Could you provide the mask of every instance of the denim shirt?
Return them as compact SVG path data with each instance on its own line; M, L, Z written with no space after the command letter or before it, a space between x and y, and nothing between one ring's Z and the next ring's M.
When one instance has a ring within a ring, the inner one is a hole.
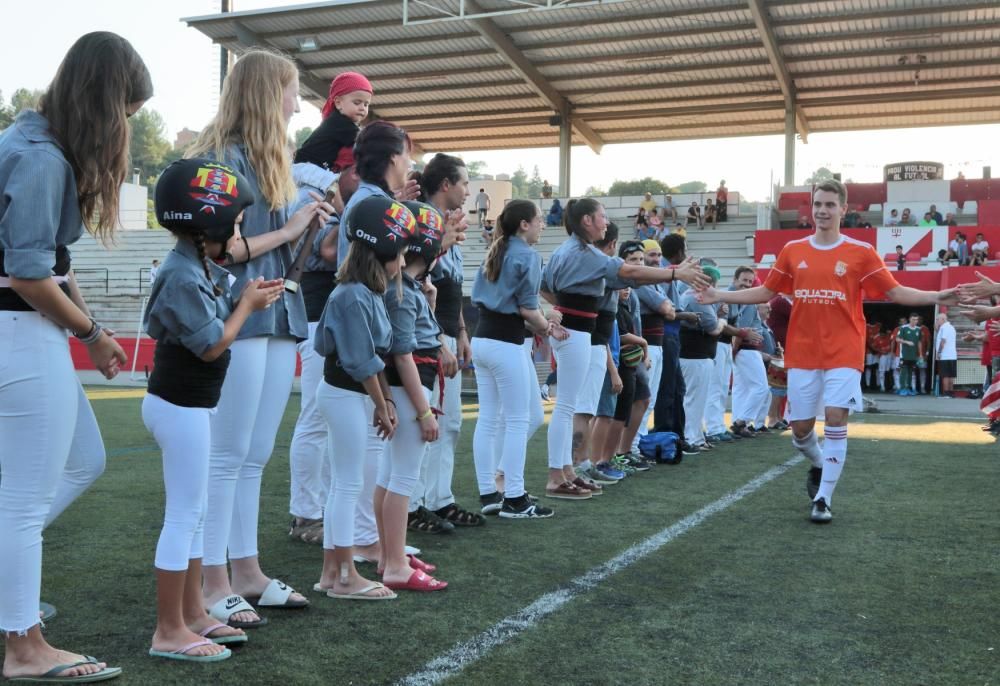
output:
M4 252L0 273L23 279L41 279L51 277L56 263L56 249L76 242L83 233L75 176L49 129L48 121L40 114L30 109L20 113L14 123L0 135L0 248Z
M392 328L392 344L389 350L390 355L402 355L418 350L438 349L441 345L439 337L441 330L436 321L418 281L404 273L402 277L402 293L400 294L394 283L390 283L389 287L383 297Z
M392 329L382 297L360 283L353 282L339 285L331 294L317 327L314 339L314 349L320 355L326 357L336 353L342 368L356 381L360 383L382 371L385 366L383 359L392 343Z
M348 236L350 232L350 214L354 207L366 198L374 196L383 196L392 200L392 196L387 193L380 187L370 183L362 181L355 192L344 207L341 228L338 238L337 268L341 265L346 258L349 247Z
M552 294L569 293L600 298L605 295L605 288L618 289L634 286L632 282L619 278L618 273L624 263L622 258L608 256L592 245L584 243L574 234L554 251L545 267L543 274L543 282L547 291Z
M230 284L233 279L229 272L210 261L209 266L212 282L208 280L194 244L179 238L177 244L164 260L155 279L143 317L143 328L149 336L160 343L182 345L199 357L222 339L225 321L230 315L234 306ZM213 284L223 290L221 295L214 295Z
M314 201L311 192L323 196L331 185L337 181L340 175L311 163L295 163L293 167L293 176L299 193L288 214L292 214L305 205ZM305 262L304 271L309 272L315 272L324 271L335 272L337 265L326 261L320 256L320 248L323 241L339 224L339 217L333 215L328 223L317 232L311 246L302 246L301 241L295 252L302 249L309 249L310 253Z
M509 239L504 254L498 279L494 282L489 281L485 274L485 265L481 265L477 272L473 287L471 301L494 312L505 314L519 314L520 308L532 310L539 308L539 290L542 274L542 257L521 238L514 236Z
M291 336L301 340L308 339L308 328L304 302L301 290L294 293L284 291L282 296L268 308L251 314L238 335L238 340L261 336ZM220 161L234 168L247 178L255 195L255 203L246 209L241 228L242 235L249 238L282 228L290 216L288 205L273 211L269 210L269 203L260 190L257 175L248 158L244 145L231 145L225 151ZM232 290L240 294L246 284L260 276L268 280L283 278L293 261L291 246L286 243L275 249L259 255L253 255L249 263L231 265L228 270L237 278ZM214 157L213 152L208 152L205 157Z

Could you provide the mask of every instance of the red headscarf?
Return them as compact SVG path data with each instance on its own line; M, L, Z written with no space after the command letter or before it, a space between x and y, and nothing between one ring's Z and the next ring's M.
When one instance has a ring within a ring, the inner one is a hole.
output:
M332 81L328 97L322 109L322 116L325 120L335 109L334 101L336 97L356 91L365 91L369 93L373 93L373 89L368 79L360 73L354 72L345 72L336 76Z

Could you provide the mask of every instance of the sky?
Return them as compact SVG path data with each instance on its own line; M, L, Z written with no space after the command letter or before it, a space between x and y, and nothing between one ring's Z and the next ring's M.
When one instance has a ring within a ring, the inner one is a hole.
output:
M179 19L219 13L220 0L179 0L144 2L125 0L49 0L44 7L49 20L41 24L33 3L0 0L4 34L0 44L0 90L7 99L16 88L45 89L67 49L80 35L93 30L112 30L131 41L150 68L156 93L146 106L159 112L166 121L170 141L181 128L199 129L209 121L218 106L218 46ZM578 196L591 186L606 188L616 179L637 179L650 176L675 186L691 180L705 181L713 189L723 177L731 191L740 191L747 200L765 200L770 196L772 180L778 183L784 172L784 143L782 135L726 139L609 145L597 156L587 147L574 147L571 192ZM961 171L969 178L979 178L983 165L991 165L1000 175L1000 149L982 143L1000 139L1000 124L811 135L808 144L796 144L796 177L799 182L823 165L854 181L882 181L882 166L895 162L923 160L943 162L948 179ZM556 184L558 179L558 150L554 148L502 151L465 151L460 154L466 161L483 160L488 174L512 173L522 164L530 175L536 164L542 177ZM305 101L291 122L290 131L320 123L319 111ZM291 0L232 0L237 11L302 3Z

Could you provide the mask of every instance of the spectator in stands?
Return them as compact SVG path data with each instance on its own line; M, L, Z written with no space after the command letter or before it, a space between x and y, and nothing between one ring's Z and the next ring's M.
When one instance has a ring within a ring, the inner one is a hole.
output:
M491 199L488 193L486 193L485 188L481 188L475 199L475 205L477 212L479 224L482 226L486 220L488 212L491 207Z
M635 231L636 239L642 241L646 240L652 236L645 211L640 208L635 223Z
M890 216L886 219L885 226L896 226L900 224L900 218L899 220L898 210L894 208L890 212Z
M548 199L552 197L553 189L552 185L550 184L548 180L544 180L541 192L543 198Z
M848 211L844 217L842 227L847 228L857 228L861 226L862 222L862 218L860 212L860 205L856 209L852 209L849 207Z
M675 206L671 195L666 195L665 202L663 209L663 215L664 223L666 223L668 213L672 218L675 223L678 218L678 214L676 206Z
M900 218L899 225L904 226L912 226L916 225L915 217L912 217L910 208L904 208L904 209Z
M929 213L934 221L936 225L940 226L945 225L944 220L940 212L937 211L936 205L932 204L929 209Z
M703 218L700 207L696 201L693 201L687 211L687 225L691 225L692 222L696 223L700 230L704 228Z
M721 180L716 192L716 210L717 220L720 222L724 222L728 220L728 190L725 184L725 180Z
M664 223L658 214L658 210L654 208L648 212L648 224L649 228L653 234L653 238L658 241L662 238L660 235L663 229Z
M938 263L945 266L949 265L949 251L944 249L938 250L937 259Z
M967 266L970 258L968 246L965 235L961 232L957 232L954 238L949 243L948 259L954 259L958 261L958 266Z
M648 214L653 210L657 208L656 202L652 199L652 195L650 192L646 192L643 200L640 204L640 208L644 210Z
M942 312L937 315L937 329L934 348L937 362L937 371L941 380L940 391L942 397L953 397L952 393L954 380L957 375L957 353L956 332L954 327L948 320L948 315Z
M704 224L711 222L713 231L716 229L717 213L717 209L713 202L713 200L709 198L706 202L704 209Z
M956 219L955 213L950 212L945 215L945 225L950 226L948 227L958 226L957 217Z
M978 253L974 253L970 260L970 266L986 266L988 263L988 258L984 254Z
M671 233L674 234L680 235L681 237L686 239L687 233L685 226L682 222L677 222L674 227Z
M487 245L491 243L493 238L494 226L494 222L490 219L486 219L483 226L482 237L484 241Z
M813 226L809 219L806 215L800 215L798 223L796 228L801 229L812 229Z
M561 226L563 223L563 209L559 200L555 198L546 218L546 224L549 226Z
M983 233L976 233L976 242L972 244L971 248L973 260L978 256L979 256L985 260L989 258L989 244L985 239Z
M159 268L160 264L159 260L153 259L149 274L149 284L152 286L155 281Z
M932 212L927 212L923 214L923 218L918 225L922 227L927 227L938 226L937 222L933 218Z
M906 257L904 253L901 245L896 245L895 249L896 253L897 271L904 271L905 267Z

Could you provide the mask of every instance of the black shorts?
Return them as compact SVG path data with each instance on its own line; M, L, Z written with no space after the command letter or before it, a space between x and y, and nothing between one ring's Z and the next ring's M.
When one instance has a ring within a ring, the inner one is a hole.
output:
M957 360L937 360L937 371L939 376L943 378L957 378Z

